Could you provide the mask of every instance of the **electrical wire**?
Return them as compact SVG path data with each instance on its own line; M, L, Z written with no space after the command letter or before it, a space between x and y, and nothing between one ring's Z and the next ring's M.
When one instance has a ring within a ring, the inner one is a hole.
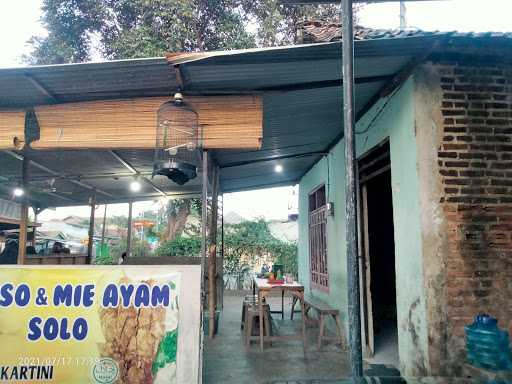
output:
M395 88L390 94L387 98L386 100L381 107L368 124L366 128L360 131L355 131L355 135L356 133L357 135L366 133L371 129L373 125L377 120L380 116L386 107L393 98L394 95L401 89L403 84L399 85L401 86Z

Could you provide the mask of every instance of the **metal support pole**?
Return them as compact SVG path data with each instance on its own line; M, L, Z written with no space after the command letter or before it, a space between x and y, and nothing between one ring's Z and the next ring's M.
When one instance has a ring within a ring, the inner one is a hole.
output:
M223 310L224 287L224 268L223 270L224 264L224 197L222 193L221 198L222 196L221 217L221 242L220 265L220 277L221 287L220 294L221 292L220 299L220 309ZM220 185L219 183L219 187L220 189ZM220 174L219 177L220 179Z
M202 207L201 230L201 291L204 299L204 285L206 264L207 242L206 243L207 227L207 209L208 177L208 152L203 150L202 163Z
M26 251L27 237L28 215L29 206L28 193L28 182L29 174L28 176L30 160L24 155L22 166L22 189L24 190L24 194L22 197L21 212L19 232L18 243L18 255L17 264L25 264Z
M132 226L133 206L133 202L131 199L129 202L129 207L127 229L127 242L126 257L131 257L132 241Z
M352 0L342 0L342 41L343 75L344 123L345 152L346 218L346 245L347 267L348 304L349 338L352 377L355 383L359 383L363 375L361 335L360 298L358 251L357 204L357 174L354 105L354 53L353 30L353 17Z
M206 297L205 290L206 268L206 251L207 253L206 244L206 228L208 225L208 151L203 151L202 189L201 196L201 304L205 306Z
M210 216L209 243L208 268L208 280L209 284L208 297L209 319L209 338L213 338L215 335L215 315L217 308L217 267L216 263L217 259L217 231L218 197L218 168L213 168L211 215Z
M406 6L404 1L400 1L400 29L405 29L407 28L406 11Z
M92 263L93 259L92 250L93 252L93 246L94 228L95 218L96 196L96 192L94 189L90 198L90 209L91 207L90 214L89 230L88 235L88 248L87 253L89 261L89 263Z

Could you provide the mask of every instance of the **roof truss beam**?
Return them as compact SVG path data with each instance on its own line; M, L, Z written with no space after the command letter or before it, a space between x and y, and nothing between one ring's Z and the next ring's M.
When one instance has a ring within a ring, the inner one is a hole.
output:
M145 177L136 170L133 166L114 150L109 150L109 153L135 176L140 176L142 180L148 184L157 192L162 196L166 196L167 194L153 183L152 181Z
M96 192L109 197L114 197L112 194L80 181L71 179L68 179L69 182L88 190L95 190ZM62 177L62 175L38 163L33 160L30 160L30 164L41 170L50 174L56 177ZM24 156L9 150L2 151L3 152L23 162Z
M79 202L69 197L68 197L60 195L60 194L53 192L38 190L38 192L46 195L60 199L69 202L76 204ZM3 176L0 176L0 180L3 180L7 182L12 181L8 178ZM0 185L0 188L7 192L8 194L8 188L3 185Z
M57 103L60 101L53 94L36 79L31 75L25 74L24 77L26 79L42 94L48 98L52 103Z
M260 88L258 91L283 91L281 92L304 90L324 88L335 87L340 87L344 84L341 78L339 79L322 81L305 83L301 83L289 85L284 85ZM355 78L355 84L361 84L379 82L388 81L393 78L393 75L380 75L382 76L365 77Z

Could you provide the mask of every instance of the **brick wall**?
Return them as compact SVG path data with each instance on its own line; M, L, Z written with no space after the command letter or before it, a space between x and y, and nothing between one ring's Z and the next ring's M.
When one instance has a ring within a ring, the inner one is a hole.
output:
M446 280L445 294L447 329L446 349L450 360L454 362L452 374L460 374L459 367L464 360L464 325L471 323L473 316L480 312L490 313L499 319L499 325L512 333L512 66L472 64L439 64L435 66L441 80L443 121L438 150L438 162L443 191L441 201L448 233L448 254L446 258Z

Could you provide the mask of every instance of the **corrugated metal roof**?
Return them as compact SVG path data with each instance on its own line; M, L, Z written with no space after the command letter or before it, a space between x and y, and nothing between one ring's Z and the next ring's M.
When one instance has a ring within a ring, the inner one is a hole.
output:
M255 93L263 95L264 109L264 127L262 149L257 151L223 150L213 154L221 169L221 186L224 191L233 191L296 183L300 178L322 155L342 133L341 45L338 41L289 47L235 51L176 54L163 58L129 60L101 63L78 64L7 69L0 69L0 108L21 107L42 104L152 95L171 95L178 89L173 64L179 64L185 86L184 94L220 94ZM31 167L35 187L51 178L55 178L55 191L38 187L33 195L45 205L68 205L86 202L93 187L102 190L98 195L98 203L125 201L132 196L127 187L132 178L130 171L109 151L31 151L31 158L43 167ZM467 45L468 35L427 34L418 36L355 41L356 111L361 111L393 76L438 44L440 50ZM158 197L161 192L189 195L200 191L200 176L192 182L180 187L164 179L154 179L153 185L146 181L138 199ZM10 154L0 153L0 194L4 194L19 181L21 162ZM115 151L122 159L147 176L151 171L153 151L149 150ZM279 163L285 168L282 173L274 173L274 166ZM489 36L479 43L488 44ZM498 37L499 45L504 41Z
M163 58L152 58L150 59L124 60L107 62L70 64L0 69L0 107L6 108L13 107L24 107L40 104L49 104L124 97L163 95L169 95L176 86L174 71L169 71L167 60Z

